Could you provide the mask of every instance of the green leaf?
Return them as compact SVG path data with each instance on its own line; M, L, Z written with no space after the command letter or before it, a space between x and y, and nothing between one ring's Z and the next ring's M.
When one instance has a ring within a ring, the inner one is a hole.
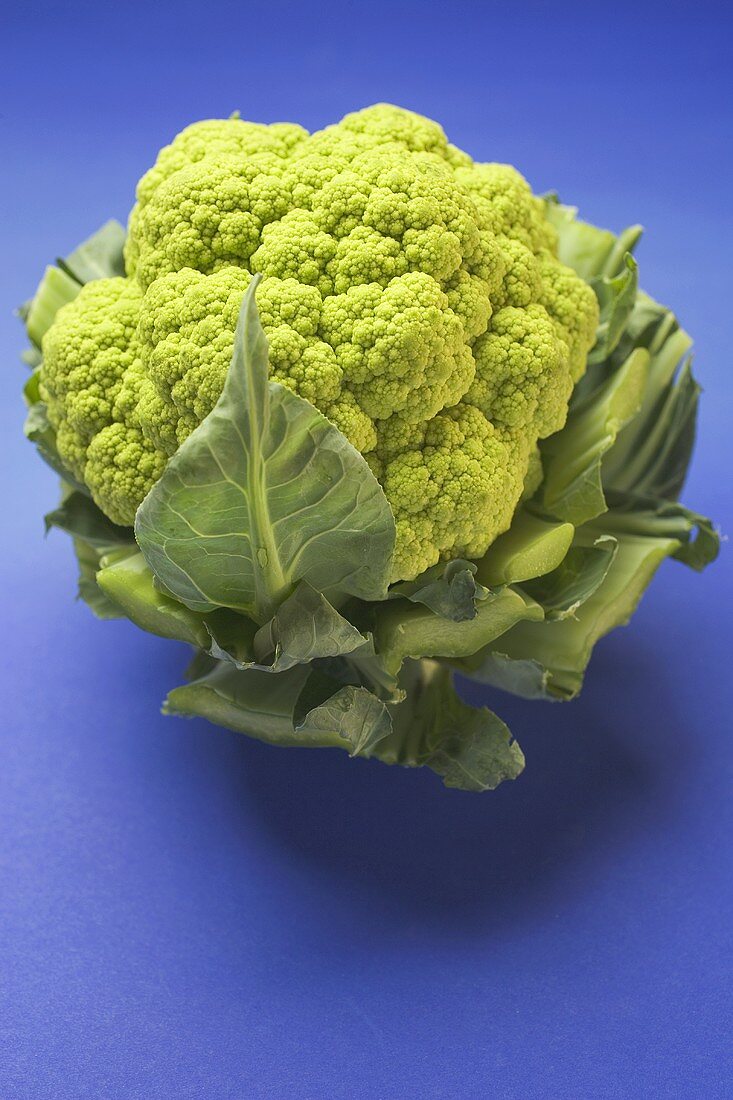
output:
M45 463L58 474L68 484L81 493L88 494L86 487L75 479L65 466L59 457L56 442L56 434L48 419L46 405L40 401L36 401L28 409L24 425L24 434L36 447L38 453Z
M200 677L170 692L164 705L164 713L190 717L198 716L256 738L275 744L308 747L338 747L346 749L353 755L370 755L376 746L391 730L391 719L386 705L365 689L358 686L341 687L318 672L301 665L275 675L257 669L239 670L223 662L217 662L211 669L202 664L203 673Z
M655 301L643 291L639 291L632 312L613 358L615 364L621 363L634 348L641 347L648 349L650 357L649 382L655 400L673 379L678 365L691 346L692 339L680 326L674 314L666 307Z
M626 254L632 253L643 231L641 226L635 225L624 230L618 237L613 233L577 219L577 209L557 202L549 202L546 208L548 220L557 228L559 239L559 257L561 261L571 267L587 282L606 276L613 278L623 271Z
M67 257L58 259L55 266L48 266L32 299L19 308L18 312L24 321L29 338L39 349L44 335L52 323L59 309L76 298L83 284L98 278L124 275L123 250L126 230L117 221L110 220L83 242Z
M121 277L125 276L124 256L123 252L127 230L117 221L111 218L79 245L67 257L57 259L58 266L72 277L81 285L100 278Z
M351 653L367 643L367 638L345 618L337 612L321 593L316 591L306 581L301 581L293 594L282 603L269 623L260 628L254 639L254 647L260 663L270 662L273 671L280 672L299 664Z
M596 537L592 545L576 545L572 547L559 566L553 571L543 576L527 582L523 586L524 590L543 607L546 621L553 621L575 616L578 609L595 592L606 576L611 565L616 551L616 540L607 534Z
M648 348L650 359L648 384L639 413L621 433L613 449L603 459L603 485L610 489L676 499L682 487L694 444L697 407L700 390L692 375L688 360L679 371L678 366L691 345L690 337L681 329L672 312L641 293L620 346L633 343Z
M627 253L624 258L624 267L620 273L610 277L605 275L593 280L591 284L599 301L600 311L600 320L596 335L596 341L588 357L588 365L603 362L618 344L634 305L638 287L638 267L631 254Z
M688 509L679 503L657 498L626 493L612 492L609 496L610 512L594 520L593 529L597 532L608 532L614 536L628 534L674 539L679 544L671 556L699 572L715 560L719 551L720 537L709 519Z
M501 652L487 650L481 654L456 663L458 669L473 680L484 683L527 699L540 699L552 701L557 699L548 689L549 673L539 662L530 658L522 659L514 659Z
M239 668L259 667L255 653L255 637L259 628L252 620L230 609L221 608L201 617L209 637L208 652L212 658L230 663Z
M558 566L570 548L575 530L571 523L555 521L537 516L524 507L516 512L510 529L496 540L478 564L477 577L485 585L490 587L521 582L550 572Z
M41 365L42 359L41 352L39 348L32 346L21 352L21 361L28 366L32 370L34 370Z
M236 333L234 355L221 398L212 412L182 445L137 511L136 536L150 566L166 587L193 610L205 612L219 606L235 608L264 624L300 580L305 580L335 604L348 594L372 601L386 597L395 537L393 516L381 488L366 463L340 432L307 402L268 378L267 344L255 306L256 276L245 296Z
M390 708L393 732L377 743L369 753L386 763L412 767L427 766L441 776L446 786L474 791L494 790L503 780L516 778L524 768L524 756L504 722L487 708L474 708L464 703L455 692L450 671L434 661L409 662L403 671L403 686L407 694L405 702Z
M187 717L202 717L214 723L273 744L309 747L346 747L343 738L335 730L314 728L295 731L293 716L300 696L311 674L308 666L297 666L274 677L270 673L256 669L240 670L225 662L217 662L215 667L200 677L171 691L163 706L163 713Z
M621 532L611 516L603 516L604 525L596 527L596 534L607 533L604 528L613 529L618 544L615 555L602 582L577 610L574 617L538 623L521 623L504 635L497 647L505 661L523 662L518 674L526 676L531 661L544 671L546 689L554 697L564 699L573 698L581 688L585 671L595 643L611 630L629 620L658 567L665 558L677 552L681 546L679 538ZM496 683L491 667L483 672L471 672L473 676ZM591 538L595 523L586 530L586 537ZM502 672L507 676L506 664Z
M720 550L721 535L709 518L694 512L675 502L668 502L659 506L657 514L663 517L674 514L677 519L682 518L687 532L686 537L679 532L677 536L681 544L672 556L677 560L699 572L703 570L717 558Z
M207 652L203 650L197 650L192 659L184 671L184 675L187 681L197 680L202 678L207 675L219 666L219 662Z
M617 548L616 539L608 535L581 529L577 534L575 543L554 570L532 580L524 581L522 589L543 608L545 621L549 623L578 617L579 610L601 586L611 568ZM504 652L505 640L513 638L514 632L510 630L508 634L473 654L450 663L477 681L491 684L527 698L552 698L548 686L550 677L547 669L528 651L525 657L514 659Z
M367 639L329 604L323 595L313 589L305 582L301 582L293 594L282 603L271 620L259 629L252 621L229 609L222 608L204 617L211 640L209 652L216 658L229 661L241 669L254 668L275 673L283 672L297 665L350 653L367 643Z
M669 386L658 402L653 415L643 419L648 431L635 430L633 436L634 448L623 440L624 445L617 455L613 449L605 458L603 466L603 483L617 490L648 494L674 500L682 490L695 442L697 411L700 389L692 374L690 363L685 362L675 383Z
M27 406L32 406L41 402L40 389L40 378L41 372L39 363L33 370L29 376L23 388L23 396Z
M56 527L98 549L106 551L113 547L125 545L135 547L132 529L119 526L107 518L87 494L75 489L65 494L59 506L44 517L47 531L52 527Z
M582 409L571 411L565 429L543 442L542 452L545 475L541 497L542 505L550 514L579 526L604 511L606 507L601 478L603 457L615 443L618 433L638 411L641 405L647 380L649 356L645 349L636 349L616 371L610 375L605 383Z
M56 266L48 266L28 307L25 317L25 325L28 336L36 347L40 348L44 334L50 327L59 309L76 298L81 288L81 284L69 274Z
M367 633L364 644L346 655L333 657L327 660L328 676L342 684L366 687L373 694L384 701L395 703L402 700L404 693L399 686L396 674L387 670L380 655L376 653L373 637Z
M117 553L107 553L101 560L101 569L96 578L98 586L139 627L157 635L186 642L239 669L254 669L271 673L281 673L297 664L349 653L358 648L366 646L369 640L331 607L322 595L303 585L281 606L272 622L259 629L253 621L230 609L220 608L205 615L193 611L159 588L154 576L142 554L134 549Z
M403 598L425 605L437 614L454 622L468 621L476 617L477 611L476 603L488 597L488 589L476 581L477 565L459 558L446 563L440 563L425 572L415 580L393 585L389 591L390 598Z
M204 659L201 677L171 691L164 705L164 713L190 717L197 716L277 745L341 747L356 755L411 767L427 766L441 776L447 786L477 791L493 789L505 779L517 777L524 765L523 755L503 722L486 708L476 709L464 704L454 692L450 671L432 662L411 663L404 671L405 701L389 707L360 686L348 686L332 691L328 679L302 665L274 676L254 669L242 671L219 661L212 669Z
M79 571L77 593L78 597L84 601L98 618L105 620L124 618L124 613L118 604L99 588L96 578L98 573L101 555L99 550L80 539L75 537L73 544Z
M507 587L491 594L477 606L477 615L473 620L456 623L441 617L424 607L406 607L400 602L396 601L381 605L376 611L374 632L376 648L388 672L395 674L406 658L441 657L463 657L476 652L523 619L541 619L543 614L541 607L518 590Z
M122 608L110 595L102 591L96 581L104 555L117 552L130 553L136 550L131 529L119 528L106 518L90 498L62 480L62 493L59 506L45 517L46 531L55 526L71 536L79 570L77 596L89 606L96 616L102 619L112 619L125 617Z
M309 711L303 720L296 728L296 734L319 737L325 734L334 734L342 741L346 742L351 756L360 755L367 756L372 754L379 743L392 732L392 722L386 705L365 688L358 686L344 686L323 703Z
M131 621L144 630L162 637L183 641L203 649L207 649L211 641L202 617L192 612L176 600L170 598L156 588L153 577L142 555L136 551L124 551L109 554L102 558L100 571L96 574L96 583L104 594L118 606Z

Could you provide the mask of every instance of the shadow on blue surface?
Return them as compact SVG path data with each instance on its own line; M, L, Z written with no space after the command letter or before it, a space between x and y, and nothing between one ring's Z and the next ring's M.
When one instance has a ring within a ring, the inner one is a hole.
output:
M495 695L491 701L517 733L527 755L528 768L519 780L482 795L444 790L434 776L350 759L334 750L278 750L234 737L214 768L205 768L219 797L229 797L246 809L250 827L253 816L295 862L310 864L332 879L339 894L356 894L369 906L378 892L408 918L421 924L448 919L461 928L551 914L564 888L586 890L594 877L587 874L587 860L601 870L606 849L611 855L625 836L638 838L639 830L663 828L664 809L690 769L684 733L674 727L674 695L652 681L646 663L626 638L623 659L605 646L587 694L571 706L531 703ZM477 685L466 685L466 694L474 703L488 698ZM666 698L667 713L657 709ZM196 744L206 752L204 736Z

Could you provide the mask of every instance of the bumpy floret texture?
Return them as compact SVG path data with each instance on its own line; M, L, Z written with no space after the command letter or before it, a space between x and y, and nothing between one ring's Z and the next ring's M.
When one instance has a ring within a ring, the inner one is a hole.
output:
M397 532L394 579L413 577L442 558L479 556L509 524L518 502L541 478L536 442L563 427L573 384L582 376L599 313L594 292L557 258L556 236L545 215L545 206L515 169L502 164L479 164L449 143L437 122L383 103L357 112L313 135L292 124L259 125L236 118L195 123L177 136L139 183L126 244L127 278L88 283L76 300L60 311L44 342L43 390L62 458L113 521L127 525L168 459L214 406L225 382L241 298L254 272L263 274L257 301L269 345L271 377L321 409L364 456L381 483L395 515Z

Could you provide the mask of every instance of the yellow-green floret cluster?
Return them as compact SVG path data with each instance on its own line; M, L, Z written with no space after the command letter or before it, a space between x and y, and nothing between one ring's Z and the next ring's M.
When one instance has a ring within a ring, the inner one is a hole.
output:
M111 520L126 525L175 450L218 401L230 361L241 298L254 272L263 274L257 301L269 345L271 376L318 407L366 458L392 506L398 531L393 579L412 578L442 558L479 556L508 525L524 491L537 477L537 441L563 427L573 385L583 373L599 317L594 291L557 259L556 237L540 200L517 171L503 164L479 164L450 144L437 123L396 107L377 104L312 135L292 124L258 125L235 118L195 123L177 136L138 185L126 246L127 277L92 281L59 314L44 339L41 383L62 458Z

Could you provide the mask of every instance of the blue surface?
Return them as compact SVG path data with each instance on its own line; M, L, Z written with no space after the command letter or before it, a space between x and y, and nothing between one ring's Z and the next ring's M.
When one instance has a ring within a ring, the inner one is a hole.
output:
M419 4L225 6L214 4L22 5L3 17L0 207L5 225L0 281L5 534L0 549L4 628L0 781L0 964L2 972L0 1095L10 1098L463 1098L730 1097L731 1085L731 597L730 550L702 578L668 562L630 627L600 645L581 701L556 707L493 697L528 754L523 778L486 796L443 791L435 777L350 760L335 751L274 750L212 727L158 717L161 695L178 680L184 648L138 633L127 623L100 623L72 599L74 567L63 536L42 540L41 513L54 503L55 483L20 436L21 331L8 310L32 290L42 266L111 215L126 216L135 181L163 142L190 120L233 110L263 121L291 118L315 128L375 99L389 99L436 117L475 157L516 162L538 189L555 188L591 220L617 228L639 219L648 229L640 254L645 287L675 308L697 339L697 369L705 388L699 448L685 498L731 530L730 203L730 18L724 6Z

